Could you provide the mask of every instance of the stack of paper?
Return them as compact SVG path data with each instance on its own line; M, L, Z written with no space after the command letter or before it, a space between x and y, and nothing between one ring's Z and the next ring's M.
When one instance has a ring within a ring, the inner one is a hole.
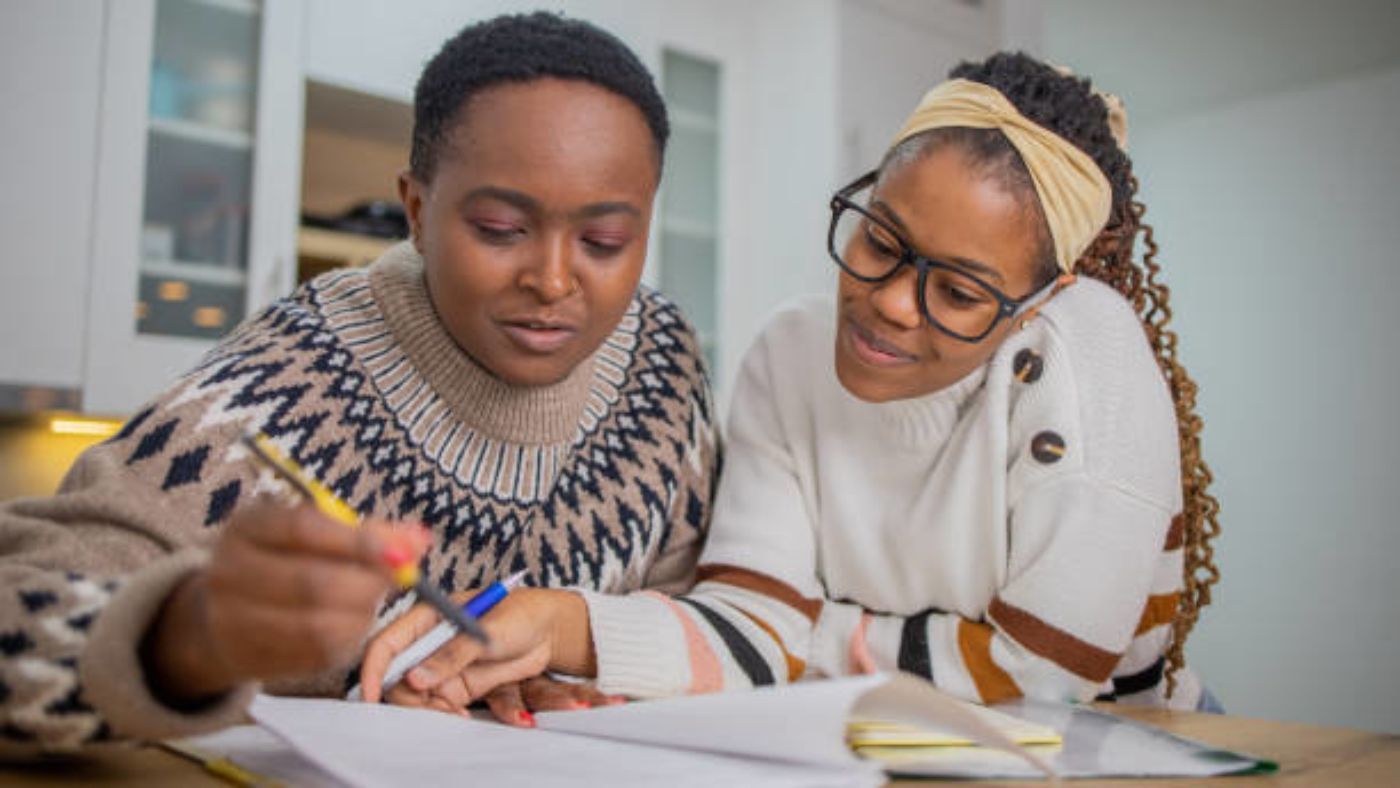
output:
M858 715L850 721L847 728L847 743L860 757L876 761L887 768L898 768L905 765L941 760L945 761L966 757L969 749L979 745L970 737L946 728L900 723ZM1018 745L1031 748L1042 757L1048 757L1059 751L1062 740L1058 732L1051 727L1030 723L1012 716L983 707L974 707L973 711L986 722L1002 732Z
M257 697L250 712L260 726L181 741L183 749L224 756L243 769L289 784L371 786L514 783L534 786L598 784L620 787L631 785L868 786L882 784L885 773L960 776L1037 776L1051 772L1050 762L1074 774L1106 765L1102 774L1203 774L1171 771L1207 749L1185 741L1116 730L1082 739L1094 753L1076 749L1077 718L1047 719L999 714L950 697L919 678L903 675L881 675L817 681L746 691L637 702L582 711L536 714L538 729L530 730L430 711L332 700ZM1214 761L1215 774L1247 768L1256 762L1233 757ZM880 762L855 755L847 736L860 753L881 755ZM1098 751L1105 741L1119 742L1107 754ZM1065 748L1034 743L1055 741L1062 734ZM1151 760L1169 751L1175 759ZM1111 771L1132 764L1134 772ZM848 728L853 717L864 722ZM1145 762L1157 771L1141 771Z

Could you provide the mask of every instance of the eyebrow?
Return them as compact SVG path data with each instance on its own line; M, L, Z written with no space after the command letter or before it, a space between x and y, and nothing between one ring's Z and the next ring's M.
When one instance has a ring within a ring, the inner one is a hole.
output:
M977 260L961 257L952 256L945 258L937 258L941 261L955 263L974 272L995 280L999 283L1004 285L1005 281L1002 275L994 268ZM887 204L879 200L873 200L870 207L877 209L883 218L892 223L901 234L901 238L905 239L912 234L897 213ZM912 245L905 242L912 250Z
M543 211L543 206L537 199L523 192L496 186L483 186L470 191L461 199L464 205L479 199L494 199L507 203L527 212L537 213ZM623 201L607 201L585 205L572 213L574 217L587 219L611 214L622 213L637 217L641 216L641 210L630 203Z

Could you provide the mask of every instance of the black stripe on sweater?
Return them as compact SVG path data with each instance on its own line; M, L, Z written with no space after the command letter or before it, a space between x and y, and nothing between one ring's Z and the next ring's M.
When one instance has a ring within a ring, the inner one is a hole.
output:
M1114 696L1130 695L1155 688L1163 679L1165 666L1165 657L1161 657L1148 668L1135 674L1113 678Z
M678 599L696 609L719 635L753 686L762 686L773 685L775 681L772 671L759 652L735 626L709 607L686 597L678 597Z
M903 625L897 663L900 670L920 676L933 681L933 673L930 654L928 632L929 620L934 613L939 611L929 610L906 619Z

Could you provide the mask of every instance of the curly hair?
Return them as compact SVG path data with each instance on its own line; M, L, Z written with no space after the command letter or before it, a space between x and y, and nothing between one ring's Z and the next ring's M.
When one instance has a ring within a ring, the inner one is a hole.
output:
M649 71L626 45L611 34L587 22L545 12L502 16L467 26L445 44L426 66L416 85L410 167L414 176L424 182L431 181L445 140L472 96L500 84L554 77L589 82L627 99L641 112L655 140L658 178L670 129L666 107Z
M961 63L948 76L978 82L997 89L1026 117L1052 131L1092 157L1112 186L1112 206L1108 223L1075 264L1074 272L1109 284L1130 301L1142 322L1152 353L1169 386L1177 415L1184 509L1173 523L1167 540L1174 545L1179 536L1183 551L1183 589L1173 623L1173 638L1168 653L1168 695L1175 691L1175 673L1184 666L1184 644L1220 577L1211 542L1220 533L1218 501L1208 492L1213 477L1201 454L1200 437L1203 422L1196 412L1197 386L1178 360L1177 335L1166 327L1172 316L1168 288L1161 280L1161 266L1156 259L1159 249L1150 225L1143 221L1146 208L1137 198L1138 184L1131 161L1112 135L1107 104L1092 90L1090 81L1057 70L1022 53L999 53L980 63ZM881 165L882 172L893 161L927 151L932 145L957 144L973 163L999 179L1012 192L1032 195L1025 201L1039 231L1036 280L1046 284L1058 275L1047 225L1035 199L1029 171L1005 135L990 129L942 128L915 137L896 147ZM1146 251L1139 265L1133 261L1134 243L1140 234Z

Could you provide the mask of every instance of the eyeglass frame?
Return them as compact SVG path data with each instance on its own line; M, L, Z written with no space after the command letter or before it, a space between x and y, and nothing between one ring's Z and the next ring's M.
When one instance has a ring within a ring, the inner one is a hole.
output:
M979 343L994 331L1002 319L1013 319L1026 310L1028 305L1037 295L1054 287L1054 281L1018 299L1010 297L983 279L961 267L919 254L904 237L887 223L850 199L852 195L875 184L879 170L871 170L832 195L830 204L832 215L828 233L828 253L843 272L861 282L870 283L882 282L896 276L905 265L913 267L917 273L916 296L924 320L930 325L952 338L971 344ZM998 306L997 312L989 326L981 333L974 336L961 334L939 323L929 310L925 293L929 270L934 268L948 271L968 278L983 288L996 299ZM843 210L852 210L876 224L898 241L900 246L900 258L885 274L873 277L857 273L844 260L836 247L836 229L840 215Z

